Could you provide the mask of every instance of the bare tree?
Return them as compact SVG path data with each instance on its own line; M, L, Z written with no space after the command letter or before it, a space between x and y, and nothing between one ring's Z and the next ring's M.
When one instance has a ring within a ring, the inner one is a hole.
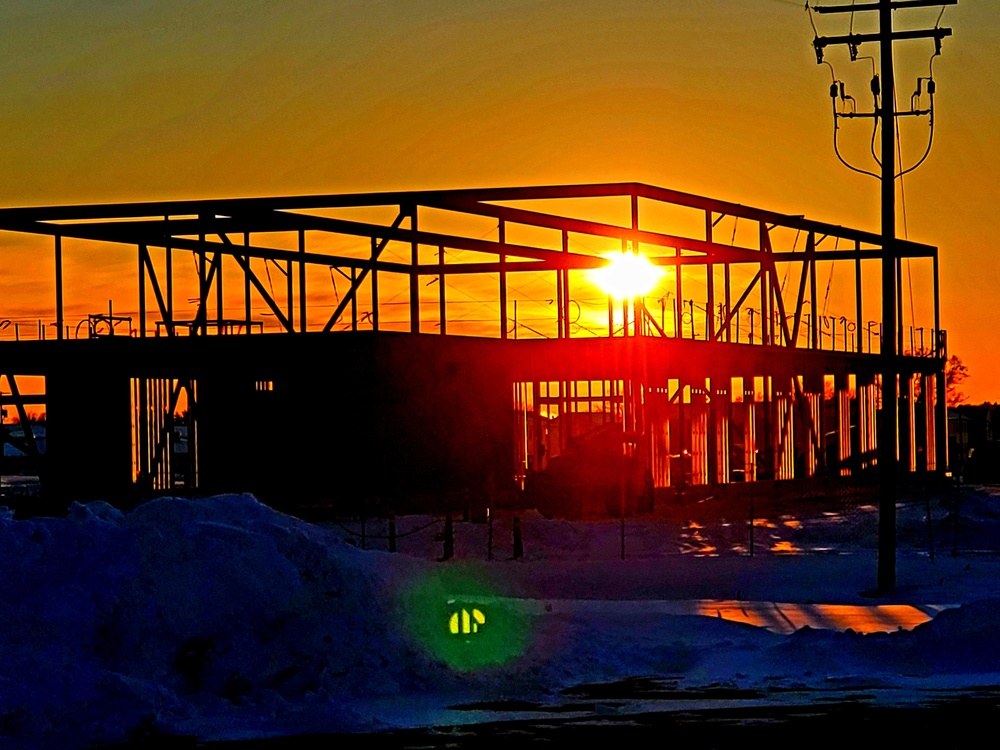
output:
M957 406L965 401L968 397L958 388L969 376L968 369L957 355L951 355L945 363L945 377L946 403L948 407L953 407Z

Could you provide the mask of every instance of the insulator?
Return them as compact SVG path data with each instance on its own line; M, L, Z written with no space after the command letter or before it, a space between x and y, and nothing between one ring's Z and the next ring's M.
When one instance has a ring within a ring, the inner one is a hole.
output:
M936 85L933 79L929 79L927 85L927 92L931 95L935 94L936 90Z
M871 80L871 84L870 84L873 95L878 96L880 95L880 85L879 76L875 75Z
M831 84L830 89L830 95L832 99L836 98L838 94L838 87L836 82Z

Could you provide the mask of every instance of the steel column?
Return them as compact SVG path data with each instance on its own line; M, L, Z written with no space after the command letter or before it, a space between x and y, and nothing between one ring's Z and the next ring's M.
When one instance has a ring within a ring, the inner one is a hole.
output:
M307 302L306 279L306 263L303 258L298 264L299 272L299 326L300 332L305 333L307 330ZM306 239L304 230L299 230L298 237L299 253L304 257L306 252Z

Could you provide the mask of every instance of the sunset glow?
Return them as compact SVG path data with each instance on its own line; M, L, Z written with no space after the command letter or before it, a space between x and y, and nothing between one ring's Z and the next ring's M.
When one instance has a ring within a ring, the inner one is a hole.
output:
M5 207L516 185L549 185L635 181L866 230L879 227L877 183L840 165L830 142L830 67L816 65L812 36L845 33L866 14L820 18L814 31L799 2L769 0L721 0L717 3L517 2L510 7L481 3L343 3L249 4L228 0L188 7L160 1L122 7L114 3L4 3L0 36L14 64L1 72L6 99L2 122ZM917 349L932 326L947 330L949 351L961 357L972 373L964 388L970 403L996 399L1000 384L992 316L999 274L990 257L999 151L995 54L1000 25L993 3L963 2L946 10L913 11L914 26L941 24L956 30L933 63L941 116L929 159L900 186L897 210L901 233L940 249L941 317L937 325L923 303L932 295L929 258L905 263L901 323ZM0 341L53 333L52 239L0 232L0 321L11 320ZM107 248L94 241L66 238L64 246L65 321L73 327L109 306L138 321L133 248ZM857 317L852 280L819 268L820 316L853 321L857 335L877 343L879 310L864 308ZM450 282L451 305L465 305L448 332L477 336L486 278L471 274ZM543 275L510 294L519 301L518 335L555 335L536 320L555 291ZM903 46L896 77L903 97L927 74L933 47L915 41ZM870 66L852 64L848 49L829 49L826 61L856 99L869 90ZM641 230L688 235L705 221L695 214L653 213L643 204ZM335 308L347 282L320 269L306 281L310 306ZM920 158L928 138L926 117L900 122L903 167ZM869 158L870 131L860 119L843 123L842 146L851 159ZM713 227L713 237L751 249L756 241L752 223L726 217ZM196 297L197 275L191 262L175 268L177 299ZM382 324L391 330L393 312L410 310L393 295L408 293L383 283ZM578 322L596 330L607 315L597 299ZM704 278L680 280L685 303L704 289ZM226 284L226 317L239 317L243 302ZM587 217L630 227L630 215L604 215L600 206ZM255 301L254 316L278 330L270 310ZM510 242L539 243L543 237L520 237L514 225L507 227ZM785 249L802 251L806 239L792 232ZM778 282L792 296L799 287L782 275ZM583 245L570 233L571 250L600 252ZM224 276L234 279L238 267L227 259ZM255 259L255 272L268 284L264 263ZM490 236L487 221L470 236ZM272 279L280 298L286 287Z

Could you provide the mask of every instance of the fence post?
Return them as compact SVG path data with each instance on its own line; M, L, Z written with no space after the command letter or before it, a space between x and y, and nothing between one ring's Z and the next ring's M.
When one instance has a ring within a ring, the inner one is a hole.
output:
M366 545L367 537L366 533L367 513L367 501L362 501L361 526L361 549L366 551Z
M490 507L486 507L487 531L487 559L491 561L493 560L493 520Z
M934 564L935 558L932 512L929 485L930 487L930 481L924 481L924 493L927 528L929 559Z
M447 560L452 558L454 553L454 533L452 520L450 510L447 510L444 529L443 550L442 560Z
M952 556L957 558L958 554L959 520L959 511L961 488L962 478L961 473L957 475L953 491L952 515L953 527L953 543Z

